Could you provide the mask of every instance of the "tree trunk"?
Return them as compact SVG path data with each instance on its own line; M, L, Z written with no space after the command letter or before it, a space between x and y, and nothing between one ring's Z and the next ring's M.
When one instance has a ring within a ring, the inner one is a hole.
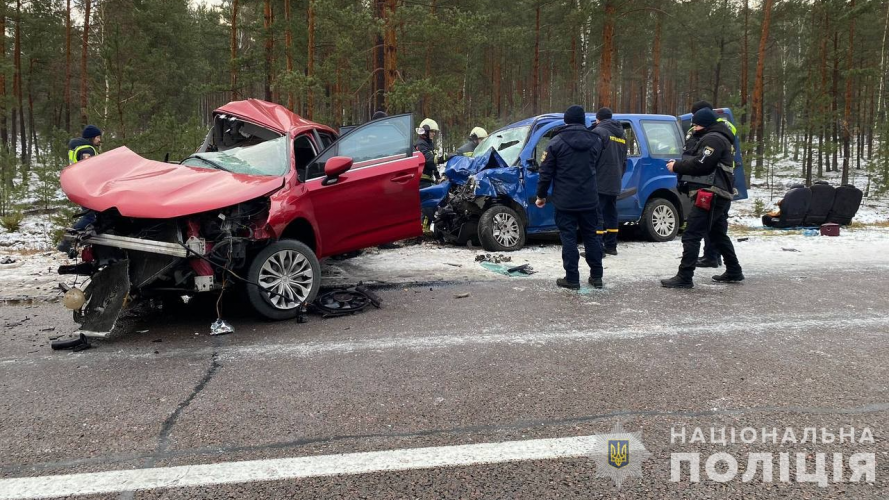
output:
M397 79L397 52L396 19L395 19L397 4L397 0L386 0L385 23L385 35L384 39L385 47L385 57L384 61L385 67L385 103L388 112L390 106L388 95L392 90Z
M497 75L499 72L499 61L496 57L496 48L493 57L494 62L494 66L492 70L495 100L495 107L499 110L499 91L500 83ZM424 78L427 82L431 81L432 75L432 43L427 43L425 47L425 59ZM422 113L424 117L431 115L430 104L430 95L425 91L422 98ZM436 0L431 0L430 9L430 17L435 18Z
M309 120L314 119L314 101L315 101L313 88L315 53L315 0L308 0L308 39L307 48L308 52L307 59L307 75L308 79L307 104L307 110L306 115Z
M373 79L372 94L373 98L372 107L373 111L382 110L385 108L386 88L385 62L384 43L383 32L377 30L373 53ZM386 0L374 0L374 17L381 22L385 23L385 16L384 12Z
M30 135L31 145L32 143L35 156L39 162L40 154L38 147L38 140L36 128L34 109L33 82L34 78L33 73L35 61L33 57L29 59L28 99Z
M539 97L540 92L539 77L540 25L540 12L541 8L538 2L536 9L535 34L535 39L533 60L532 73L532 90L531 94L532 106L532 114L535 116L539 114Z
M747 112L748 101L749 61L748 41L749 27L749 0L744 0L744 33L742 41L741 67L740 96L741 115L740 120L742 131L742 142L746 141L747 133L742 130L747 122L748 113Z
M264 0L264 8L263 23L265 39L265 51L264 60L265 64L264 99L267 101L272 101L271 87L273 76L272 72L273 70L272 62L273 52L273 45L272 24L271 19L272 13L271 0Z
M838 97L839 67L838 31L835 30L833 38L834 44L833 78L832 87L832 102L830 118L832 125L832 137L831 142L833 151L832 154L832 163L826 171L838 171L838 148L837 146L839 139Z
M288 75L292 76L293 70L293 60L292 47L293 43L292 34L292 23L291 0L284 0L285 35L285 50L286 68ZM292 90L288 90L288 95L287 106L292 112L294 109L294 96ZM339 70L337 74L339 77Z
M5 71L0 71L0 141L2 141L2 146L4 150L8 150L9 139L7 125L7 111L6 104L7 96L6 75ZM0 33L6 34L6 0L0 1ZM6 54L5 35L0 37L0 65L5 68L6 62Z
M238 99L238 93L237 83L238 75L238 65L237 61L238 51L238 42L237 37L238 33L237 26L237 21L239 6L239 0L232 0L231 32L230 51L230 82L232 97L232 99Z
M615 6L613 0L604 0L604 16L603 41L599 71L598 94L598 103L597 107L610 107L612 102L612 72L614 49L614 40Z
M66 60L65 65L64 102L65 100L65 130L71 132L71 118L70 114L71 102L71 84L72 62L71 31L71 0L67 0L66 5L66 18L65 41Z
M22 152L21 156L24 163L28 161L29 152L24 113L22 85L21 44L21 27L22 21L21 0L16 0L16 7L17 15L14 36L14 94L16 99L18 112L21 148Z
M81 125L86 127L88 120L88 95L87 76L88 72L87 63L90 20L90 14L91 0L85 0L84 7L84 23L82 43L80 91Z
M852 74L854 67L854 42L855 18L853 15L850 20L849 37L849 43L847 55L847 75L845 85L845 100L843 126L843 148L844 154L842 176L841 184L846 185L849 179L851 130L851 118L852 90L853 78ZM855 0L850 0L850 10L854 12L855 6Z
M652 53L652 70L651 93L652 98L649 112L653 114L659 113L660 95L660 71L661 49L661 40L663 19L664 15L662 11L656 12L656 19L654 39Z
M754 133L754 137L757 142L756 160L757 162L756 169L761 169L763 162L764 123L763 116L763 83L765 55L771 18L771 12L774 0L764 0L762 32L758 52L758 59L757 63L752 104L753 108L752 113L752 125Z

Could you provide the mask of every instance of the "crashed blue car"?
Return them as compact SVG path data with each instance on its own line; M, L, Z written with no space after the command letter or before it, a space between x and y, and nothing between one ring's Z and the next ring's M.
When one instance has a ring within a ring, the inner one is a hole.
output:
M548 114L527 119L507 126L491 134L476 149L473 157L455 157L448 161L444 174L446 180L437 185L421 189L421 201L424 212L432 218L434 233L439 240L462 245L472 242L490 251L513 251L522 248L529 235L557 234L552 203L540 209L534 204L541 158L549 142L564 124L563 114ZM643 234L652 241L669 241L676 237L691 207L689 198L677 191L677 176L666 169L667 160L681 157L685 135L691 115L681 117L649 114L615 114L613 118L623 124L628 146L628 156L618 202L619 221L625 224L638 224ZM747 196L739 141L735 140L735 177L739 200ZM732 112L726 108L716 110L718 116L734 123ZM587 114L587 127L596 121L594 114Z

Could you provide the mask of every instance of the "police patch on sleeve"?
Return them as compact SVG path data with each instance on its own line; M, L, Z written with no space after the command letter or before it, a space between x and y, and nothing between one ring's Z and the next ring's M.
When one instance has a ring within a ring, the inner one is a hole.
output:
M706 146L708 147L704 147L702 154L702 158L698 162L703 163L705 159L713 154L714 150L712 147Z
M547 156L547 151L544 151L541 157L541 163L546 160Z

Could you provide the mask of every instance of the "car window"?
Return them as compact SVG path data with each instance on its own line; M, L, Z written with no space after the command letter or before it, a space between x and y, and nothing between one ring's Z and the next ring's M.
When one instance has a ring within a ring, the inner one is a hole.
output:
M335 141L335 137L333 135L323 132L319 132L319 136L321 141L322 148L326 148Z
M223 170L235 173L254 175L281 176L289 171L289 160L288 153L289 139L283 136L276 139L266 141L246 147L238 147L218 152L205 152L195 154L181 162L182 165L204 168Z
M630 157L640 156L641 154L637 138L634 130L630 122L621 122L624 130L627 147L627 156Z
M359 168L383 162L406 157L412 154L411 142L412 136L410 115L400 115L386 118L367 123L353 130L335 142L314 161L308 167L304 175L300 175L301 180L308 180L324 176L324 166L329 158L336 156L343 156L353 158L353 168Z
M539 166L543 161L543 156L549 144L556 134L561 127L555 127L549 131L542 136L535 147L534 158Z
M299 171L303 169L316 157L317 153L314 143L309 135L303 134L294 139L294 155L296 167Z
M651 156L657 158L674 158L682 153L682 149L683 139L680 133L677 122L669 121L659 121L643 120L641 123L649 148Z
M517 161L528 136L530 130L530 126L524 127L516 127L499 131L492 134L476 147L474 151L474 157L478 157L493 147L508 165L514 165Z

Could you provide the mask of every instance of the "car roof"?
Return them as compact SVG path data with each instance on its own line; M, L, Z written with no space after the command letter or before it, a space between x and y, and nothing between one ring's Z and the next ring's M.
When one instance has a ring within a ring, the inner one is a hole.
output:
M215 110L213 114L230 114L257 124L283 134L293 129L320 129L332 132L336 132L328 127L306 119L294 113L282 105L256 99L248 99L239 101L233 101Z
M532 117L510 124L499 129L494 132L495 133L505 130L518 127L529 126L537 122L546 122L563 119L563 113L549 113ZM621 120L637 120L641 119L660 120L668 120L677 121L677 116L659 114L615 113L612 119ZM586 113L586 117L591 121L595 121L595 113Z

